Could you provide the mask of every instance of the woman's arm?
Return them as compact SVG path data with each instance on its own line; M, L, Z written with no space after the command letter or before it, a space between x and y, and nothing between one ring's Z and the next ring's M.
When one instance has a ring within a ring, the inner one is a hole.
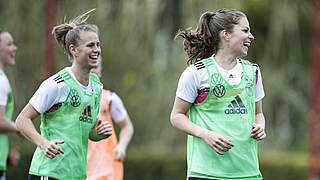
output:
M23 135L37 146L40 147L46 156L52 159L53 158L57 155L61 153L63 154L65 152L56 144L61 144L65 142L60 140L55 140L49 141L39 134L34 125L32 121L34 119L40 115L31 104L28 103L22 111L21 111L16 120L16 125L18 129Z
M125 119L122 121L118 123L117 123L120 127L121 128L119 136L119 142L113 153L114 160L123 161L125 157L127 147L133 135L134 131L134 129L130 118L128 114Z
M262 100L261 100L255 103L255 123L253 123L251 134L251 137L257 140L261 140L265 138L266 138L265 127L265 118L262 109Z
M0 104L0 132L18 132L18 131L14 122L9 120L9 119L6 118L5 113L5 106L1 106Z
M171 123L174 127L179 129L189 134L202 139L213 149L214 149L216 153L223 155L224 153L220 151L222 151L226 152L227 151L232 147L234 146L228 138L222 135L208 130L204 128L193 123L186 115L188 111L192 104L176 96L173 108L171 114Z

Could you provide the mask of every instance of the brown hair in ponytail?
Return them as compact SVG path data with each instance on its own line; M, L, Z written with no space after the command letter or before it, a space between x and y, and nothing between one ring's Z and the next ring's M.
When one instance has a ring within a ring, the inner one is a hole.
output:
M239 11L230 9L220 9L215 13L208 11L202 14L199 21L198 27L194 30L190 28L183 31L178 32L174 39L181 37L185 39L183 43L184 43L184 49L188 56L187 65L193 64L202 59L210 57L218 51L218 47L220 40L219 32L223 30L227 30L228 32L232 32L234 25L238 24L240 19L247 16L245 14Z

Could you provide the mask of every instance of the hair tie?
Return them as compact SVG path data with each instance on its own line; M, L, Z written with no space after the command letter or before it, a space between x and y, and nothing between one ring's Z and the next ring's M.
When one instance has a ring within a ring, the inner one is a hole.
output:
M210 22L210 21L216 14L217 13L212 13L212 14L207 16L208 22Z

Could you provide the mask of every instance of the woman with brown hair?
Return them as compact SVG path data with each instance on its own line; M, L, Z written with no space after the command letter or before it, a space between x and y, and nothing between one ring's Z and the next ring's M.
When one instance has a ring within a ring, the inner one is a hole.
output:
M249 47L254 38L250 31L249 23L245 14L239 11L228 9L221 9L216 12L203 12L196 30L186 29L175 36L184 38L184 49L188 56L188 66L181 76L179 81L174 104L171 114L171 121L172 125L188 134L187 153L188 166L187 175L188 180L207 179L262 179L259 167L257 152L257 141L266 138L265 127L265 120L262 109L262 101L264 94L260 70L257 64L252 63L240 58L247 55Z
M44 179L77 179L82 180L86 178L86 163L88 139L96 141L109 137L112 132L111 126L107 123L102 123L96 119L99 113L100 101L102 86L98 78L94 73L90 73L90 70L98 65L98 61L101 51L98 30L97 26L85 23L91 10L79 16L67 23L56 26L53 30L53 34L56 40L61 46L68 56L69 60L72 62L72 66L66 68L44 81L17 118L16 123L18 128L22 133L26 137L38 147L34 154L29 172L29 180ZM41 114L40 135L35 128L32 121Z

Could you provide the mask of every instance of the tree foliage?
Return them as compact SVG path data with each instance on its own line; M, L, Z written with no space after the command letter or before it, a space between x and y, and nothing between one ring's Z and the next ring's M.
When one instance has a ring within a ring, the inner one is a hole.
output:
M92 0L88 1L68 0L58 0L57 15L57 24L62 23L65 16L70 19L87 10L97 8L96 12L91 15L88 21L99 26L103 60L103 74L102 81L106 89L110 89L116 92L121 96L135 126L135 133L131 147L140 146L161 147L185 145L185 134L175 129L170 125L169 118L179 77L186 67L186 56L183 51L182 40L173 41L173 37L178 30L190 27L195 28L201 13L207 10L215 11L223 7L241 10L247 14L255 40L251 45L247 59L259 64L263 74L263 82L266 95L263 101L264 113L266 118L268 139L263 142L262 146L265 151L277 148L282 150L291 149L304 151L306 147L309 75L309 65L311 1L287 0L244 0L232 1L214 0L210 1L200 0L162 0ZM0 28L11 32L19 48L16 59L17 63L15 67L9 68L7 72L12 86L16 104L15 118L28 101L43 80L43 70L44 62L46 1L40 0L12 0L8 1L0 0ZM56 71L69 65L68 59L57 45L56 52ZM19 147L18 142L13 143Z

